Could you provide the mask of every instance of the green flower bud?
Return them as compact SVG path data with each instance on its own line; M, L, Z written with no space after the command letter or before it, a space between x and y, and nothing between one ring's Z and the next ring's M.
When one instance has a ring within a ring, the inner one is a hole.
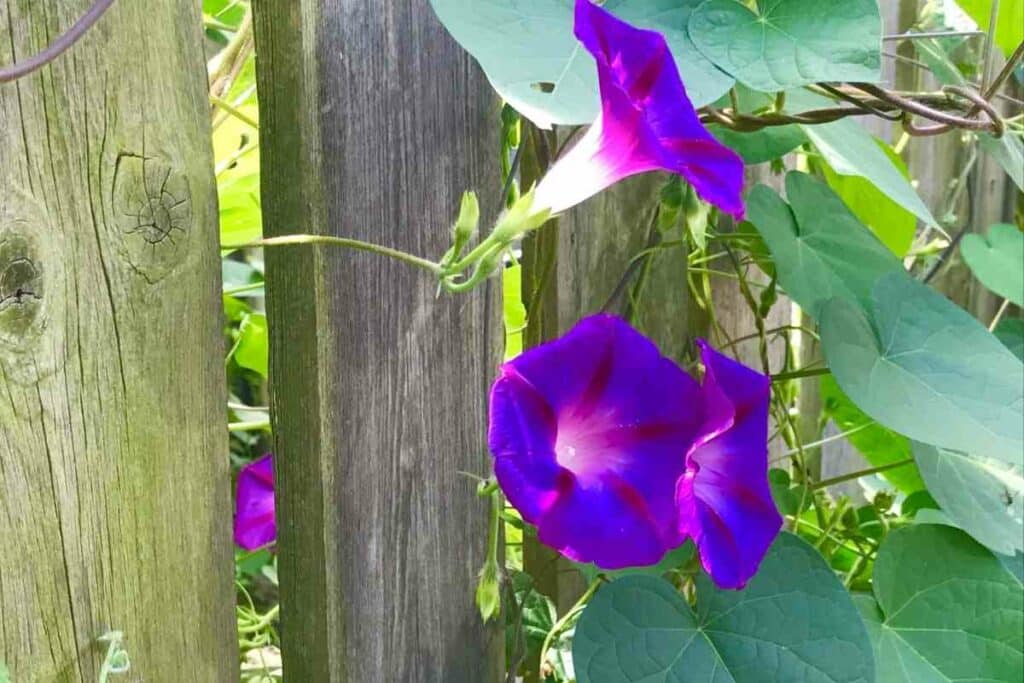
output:
M497 563L487 562L481 572L476 592L476 605L485 623L496 617L500 614L501 601L500 596L500 586Z

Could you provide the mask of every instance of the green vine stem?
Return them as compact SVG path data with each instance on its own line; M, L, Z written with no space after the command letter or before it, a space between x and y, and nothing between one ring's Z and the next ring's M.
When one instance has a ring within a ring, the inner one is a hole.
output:
M567 628L581 612L600 586L605 581L599 575L589 586L585 592L577 601L553 626L546 636L539 653L539 670L543 671L549 649L557 636L564 632Z
M342 247L389 257L425 270L438 277L442 275L442 268L438 263L395 249L350 238L321 235L300 234L273 237L237 244L220 246L222 251L229 251L250 248L320 244Z
M121 631L111 630L98 637L98 641L108 643L106 655L101 667L98 679L98 683L106 683L111 675L124 674L130 670L130 661L127 651L122 648L123 635Z

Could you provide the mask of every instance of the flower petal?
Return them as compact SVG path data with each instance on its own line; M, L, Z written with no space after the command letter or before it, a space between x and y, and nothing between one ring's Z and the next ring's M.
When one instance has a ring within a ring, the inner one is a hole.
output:
M703 390L708 419L703 429L705 436L697 440L688 457L688 471L678 482L676 494L681 530L693 537L705 569L719 587L741 589L753 575L781 527L782 521L772 499L767 477L767 440L770 379L716 352L701 340L702 357L706 370Z
M745 214L742 196L744 162L736 153L719 143L703 126L687 94L676 64L664 36L657 32L635 28L588 0L576 0L575 34L597 61L602 103L601 123L606 145L591 143L598 149L589 156L601 159L605 166L617 169L618 178L651 169L652 165L682 175L702 198L739 219ZM609 160L620 158L622 149L633 149L638 160L632 165Z
M566 491L538 523L538 537L540 541L558 550L564 555L578 562L592 562L599 567L610 570L631 566L643 566L657 563L672 546L667 544L661 534L662 523L648 508L645 495L610 475L601 487L583 488L570 481Z
M686 452L704 419L698 384L671 361L661 356L655 345L617 317L600 315L585 319L563 337L530 350L505 365L491 393L490 443L498 483L526 521L536 524L542 540L583 561L641 564L658 561L660 554L683 541L676 519L675 484L685 470ZM621 539L626 530L636 535L635 542ZM610 544L620 550L601 550Z
M273 464L272 455L268 454L242 468L238 476L234 528L235 542L244 549L253 550L268 545L276 540L276 529Z

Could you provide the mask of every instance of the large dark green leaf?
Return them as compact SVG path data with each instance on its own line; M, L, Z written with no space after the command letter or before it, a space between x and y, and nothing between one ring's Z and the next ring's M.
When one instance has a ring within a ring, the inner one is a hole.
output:
M880 79L881 20L876 0L758 0L756 13L735 0L706 0L694 10L689 23L689 32L698 49L710 60L745 84L757 90L776 91L821 81L876 81Z
M993 292L1019 306L1024 306L1024 233L1015 226L1008 224L995 224L989 228L987 236L972 234L966 235L961 242L961 255L979 281Z
M864 457L873 467L881 467L911 458L911 448L909 440L877 423L857 407L841 390L833 377L823 376L820 383L823 414L832 420L842 432L852 432L846 438ZM915 465L913 463L883 471L880 475L890 482L899 490L905 493L911 493L922 490L925 486Z
M1011 555L1018 550L1024 550L1024 478L1019 470L1001 461L967 455L916 442L913 449L915 459L929 491L950 520L981 543L997 553Z
M991 553L954 527L922 524L892 532L880 550L874 567L874 596L857 596L857 602L872 637L879 681L898 683L946 683L950 681L1020 681L1024 660L1024 594L1019 583Z
M849 595L819 553L798 537L783 533L772 547L757 574L743 591L719 591L704 575L697 579L697 610L693 610L668 582L653 577L635 576L621 578L602 588L586 608L576 628L573 655L578 683L692 683L738 681L874 681L874 668L868 636Z
M573 0L430 0L435 12L455 39L478 60L496 90L515 108L539 125L591 123L599 111L597 80L594 61L573 35ZM702 0L607 0L602 6L634 25L659 31L666 37L694 105L701 106L715 100L730 88L734 80L704 57L692 43L686 29L692 11Z
M1024 363L1024 320L1020 319L1003 319L996 327L994 331L994 335L1019 359Z
M818 316L823 305L835 296L863 303L869 300L873 284L882 275L892 272L903 272L902 265L892 252L864 227L828 186L806 174L793 172L786 176L786 188L789 205L767 186L758 186L750 194L747 201L748 218L762 235L773 255L780 283L787 293L812 315Z
M880 423L914 439L949 449L992 457L1020 467L1024 452L1024 364L970 315L939 294L900 271L883 276L874 287L870 303L864 311L849 299L837 298L828 303L819 319L823 349L833 374L843 391L866 413Z

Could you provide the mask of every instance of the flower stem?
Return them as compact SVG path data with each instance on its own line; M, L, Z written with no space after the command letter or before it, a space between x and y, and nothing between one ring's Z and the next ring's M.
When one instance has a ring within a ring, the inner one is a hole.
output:
M392 258L425 270L439 276L443 273L439 264L403 251L350 238L321 235L297 234L266 238L240 244L220 246L222 251L251 248L313 244L322 244L347 248L376 254Z
M817 490L863 477L901 467L915 462L913 458L907 458L886 465L860 470L817 482L810 487L813 490Z

